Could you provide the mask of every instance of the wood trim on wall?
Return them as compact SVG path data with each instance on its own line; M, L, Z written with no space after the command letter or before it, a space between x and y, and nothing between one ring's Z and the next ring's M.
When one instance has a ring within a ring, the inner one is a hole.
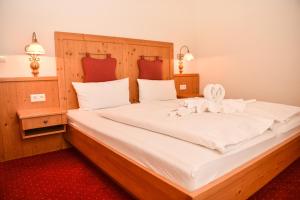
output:
M5 159L4 154L4 146L3 139L3 135L0 131L0 162L4 161L4 157Z
M58 79L58 77L54 76L56 77L52 76L54 77L14 77L4 78L0 78L0 83L3 82L19 82L36 81L57 81Z
M26 140L22 140L19 124L17 116L17 111L21 109L30 109L59 108L60 104L58 94L58 82L57 77L43 77L35 78L28 77L24 78L9 78L0 80L0 105L2 105L0 112L0 161L9 160L33 155L57 150L65 148L69 145L64 140L62 135L54 135L42 137ZM30 100L30 94L36 94L38 93L42 93L46 94L46 102L38 102L32 103Z

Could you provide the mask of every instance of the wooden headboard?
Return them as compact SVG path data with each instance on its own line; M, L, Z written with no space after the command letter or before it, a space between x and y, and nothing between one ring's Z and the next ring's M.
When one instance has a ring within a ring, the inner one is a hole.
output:
M163 79L173 79L173 43L123 38L92 35L60 32L55 32L55 42L57 65L57 73L59 82L60 100L62 109L71 109L78 108L78 104L76 95L71 83L74 82L83 82L83 73L81 60L85 55L85 53L89 53L96 58L102 58L103 56L96 54L104 54L109 53L112 57L117 59L116 75L118 79L128 77L130 81L130 102L138 102L138 93L137 80L139 72L138 71L137 61L143 54L148 59L154 59L155 56L159 56L163 61Z

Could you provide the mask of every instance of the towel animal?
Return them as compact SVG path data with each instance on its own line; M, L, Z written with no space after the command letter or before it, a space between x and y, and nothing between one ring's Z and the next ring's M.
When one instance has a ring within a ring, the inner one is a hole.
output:
M168 116L174 116L181 117L194 113L210 112L215 113L228 113L243 112L245 108L247 103L253 102L256 100L251 100L245 101L242 99L224 99L225 95L225 90L223 86L219 84L208 84L204 89L204 98L198 98L184 99L180 104L181 107L170 112Z
M219 103L224 99L225 95L225 91L224 87L220 84L209 84L205 86L203 94L204 94L204 98L210 101L212 101L218 103Z

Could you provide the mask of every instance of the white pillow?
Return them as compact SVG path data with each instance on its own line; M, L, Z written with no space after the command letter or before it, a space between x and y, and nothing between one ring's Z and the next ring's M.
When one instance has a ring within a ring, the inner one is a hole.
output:
M80 109L89 110L104 108L113 107L130 104L129 99L129 78L124 78L126 79L114 80L116 81L98 82L83 83L79 82L71 82L76 91Z
M175 84L174 80L154 80L138 79L139 91L139 100L140 102L144 102L156 100L172 100L177 99L177 95L175 87Z

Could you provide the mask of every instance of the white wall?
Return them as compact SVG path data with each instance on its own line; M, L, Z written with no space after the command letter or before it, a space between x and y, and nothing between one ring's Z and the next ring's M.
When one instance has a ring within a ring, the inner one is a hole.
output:
M163 0L58 0L0 0L0 55L8 55L6 63L0 63L0 77L19 76L31 76L27 56L24 56L24 46L30 42L32 32L36 31L40 42L45 48L47 52L46 56L41 58L41 75L55 75L54 31L61 31L157 40L175 42L175 57L180 46L187 43L196 59L185 67L185 72L199 72L201 77L201 87L210 82L218 82L224 84L229 98L254 98L276 102L300 105L300 0L189 0L185 1Z
M125 37L154 40L173 42L175 46L175 56L180 45L187 44L193 51L194 47L194 43L191 36L193 25L192 4L185 1L161 0L125 0L86 0L82 1L78 0L28 0L24 1L16 0L0 0L0 18L1 30L0 35L0 55L9 55L6 59L6 63L0 63L0 77L31 76L27 58L22 56L24 53L24 46L31 42L31 36L33 31L37 32L38 39L48 53L41 58L41 75L52 75L55 70L54 31L75 32L102 35ZM20 62L24 57L24 63ZM187 67L187 71L192 70ZM14 65L17 61L18 66ZM187 1L194 2L192 0Z
M5 55L4 57L0 57L0 77L29 77L33 76L31 72L30 63L28 55ZM40 60L39 76L56 76L56 61L54 57L44 56L42 56ZM2 62L1 60L5 59Z
M227 90L227 97L232 98L254 98L276 102L280 102L289 104L300 105L300 0L295 0L195 0L195 6L196 20L195 29L197 37L195 42L197 47L195 64L201 76L201 86L211 82L218 82L223 84Z

